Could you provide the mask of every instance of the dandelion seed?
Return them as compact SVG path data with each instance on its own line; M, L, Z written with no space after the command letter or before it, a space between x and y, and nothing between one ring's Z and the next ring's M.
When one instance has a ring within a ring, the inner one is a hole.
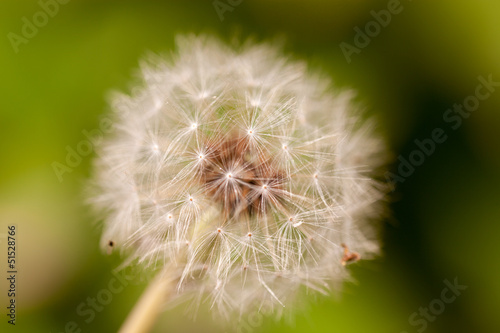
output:
M344 254L341 260L341 264L344 266L348 263L354 262L359 260L360 259L360 255L358 253L354 252L350 252L347 246L348 245L342 244L341 245L344 249Z
M345 265L376 254L378 248L374 222L381 217L385 187L376 180L380 176L377 172L384 163L384 147L372 131L372 125L353 111L352 93L333 91L327 81L309 73L303 63L292 61L270 45L247 45L237 52L209 37L187 37L179 40L179 51L173 60L153 60L143 67L145 77L153 76L159 80L146 80L145 93L133 94L130 103L115 103L116 133L104 139L96 160L95 175L96 192L90 201L104 215L103 246L108 249L117 247L129 257L128 263L139 262L147 269L160 271L157 285L175 284L175 297L198 302L206 296L211 300L213 311L227 317L233 312L239 314L258 308L266 301L293 309L295 296L302 286L322 291L328 283L336 285L348 276ZM150 293L158 298L163 292ZM345 243L357 251L352 253Z
M108 245L107 254L110 255L113 251L114 245L115 245L113 241L111 240L110 240L107 245Z

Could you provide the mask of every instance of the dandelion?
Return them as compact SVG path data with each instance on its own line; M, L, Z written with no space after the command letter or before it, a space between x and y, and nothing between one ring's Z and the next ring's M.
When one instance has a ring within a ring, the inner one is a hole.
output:
M153 55L140 66L144 85L131 96L121 95L114 96L115 133L106 139L96 160L94 183L96 190L91 199L92 203L104 216L102 247L119 250L128 257L127 264L143 265L159 273L121 331L132 332L138 324L144 329L166 299L183 299L198 303L207 300L215 313L227 318L259 308L264 303L272 304L278 314L285 307L293 307L296 292L302 287L325 293L348 277L345 265L375 255L378 249L375 221L380 217L385 188L377 179L379 166L384 162L383 145L373 132L371 123L362 120L353 106L351 92L331 92L329 81L309 73L304 63L287 59L273 46L248 44L233 50L213 38L189 36L178 40L178 53L169 60Z

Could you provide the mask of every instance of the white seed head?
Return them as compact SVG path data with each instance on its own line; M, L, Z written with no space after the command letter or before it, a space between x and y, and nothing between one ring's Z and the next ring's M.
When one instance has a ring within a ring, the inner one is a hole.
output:
M131 96L119 95L114 99L115 131L100 148L95 170L96 192L90 200L104 215L102 246L109 249L110 240L134 261L156 269L168 266L177 283L178 296L200 301L200 294L210 297L213 305L224 315L258 308L266 301L281 307L292 303L294 293L302 286L324 292L327 285L337 285L347 277L345 264L361 258L369 258L378 251L378 243L374 223L381 215L385 187L377 181L377 171L384 161L383 146L373 133L371 125L358 116L352 104L350 92L332 92L328 81L309 74L304 63L291 61L270 45L248 45L235 51L212 38L191 36L179 39L177 55L169 60L153 56L142 67L144 86Z

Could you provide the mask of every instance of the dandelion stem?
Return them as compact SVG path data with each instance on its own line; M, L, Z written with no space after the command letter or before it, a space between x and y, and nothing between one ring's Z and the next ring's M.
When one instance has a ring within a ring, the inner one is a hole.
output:
M151 330L162 308L164 302L168 297L172 289L174 282L163 274L160 272L146 289L126 319L119 331L119 333L146 333Z

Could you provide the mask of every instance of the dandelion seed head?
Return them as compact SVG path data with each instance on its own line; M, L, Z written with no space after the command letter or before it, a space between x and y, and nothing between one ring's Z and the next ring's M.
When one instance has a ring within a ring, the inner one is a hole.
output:
M372 123L359 116L352 101L352 93L334 91L328 81L310 73L302 62L290 60L270 45L248 45L235 50L212 38L188 36L178 40L178 53L170 60L153 56L142 65L145 86L134 91L131 96L118 96L113 103L116 133L105 138L95 162L94 182L96 191L90 200L104 218L102 242L104 248L117 247L131 259L155 270L168 265L177 285L178 297L195 301L207 296L216 311L227 317L232 311L240 313L257 308L265 302L273 302L278 308L292 303L302 286L324 293L326 285L336 286L348 277L348 264L374 256L378 250L376 222L382 214L385 186L378 181L380 167L385 162L383 145L372 129Z

